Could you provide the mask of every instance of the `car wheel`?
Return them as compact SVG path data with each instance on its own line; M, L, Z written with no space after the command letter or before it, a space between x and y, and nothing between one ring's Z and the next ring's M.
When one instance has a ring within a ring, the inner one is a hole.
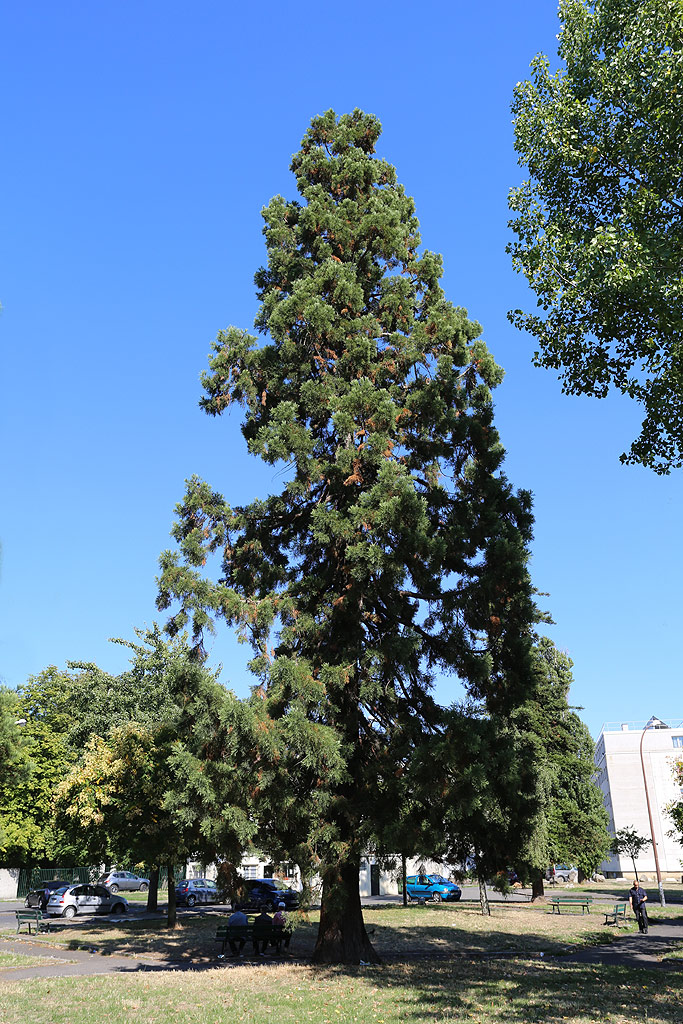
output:
M187 896L186 901L187 906L191 908L194 907L197 901L196 896L191 894Z
M111 913L118 914L125 913L125 905L121 903L116 903L112 908Z
M148 889L148 887L147 883L141 883L139 888L141 893L142 892L146 892Z
M76 916L76 908L72 905L68 905L64 910L62 915L64 918L71 919Z
M119 889L119 887L116 883L112 883L109 887L110 892L114 894L118 893Z
M442 901L442 897L441 893L437 892L432 893L432 898L435 903L439 903Z

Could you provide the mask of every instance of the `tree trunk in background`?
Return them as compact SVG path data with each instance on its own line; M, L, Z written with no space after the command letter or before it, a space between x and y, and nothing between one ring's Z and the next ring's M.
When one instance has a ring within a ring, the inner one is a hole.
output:
M147 912L158 911L158 894L159 866L151 868L150 873L149 886L147 898Z
M544 886L544 880L542 874L537 874L532 879L532 896L531 894L532 901L536 900L545 899Z
M402 880L402 885L403 907L407 906L407 877L406 856L403 852L401 856Z
M479 882L479 892L481 909L482 915L486 916L486 915L490 916L491 912L486 889L486 881L480 876L478 880Z
M177 923L175 885L174 878L174 865L170 863L167 867L168 877L168 929L174 929Z
M367 935L363 919L359 891L359 861L354 859L340 862L324 872L322 898L319 929L313 959L317 963L340 963L357 964L361 961L372 963L381 962Z

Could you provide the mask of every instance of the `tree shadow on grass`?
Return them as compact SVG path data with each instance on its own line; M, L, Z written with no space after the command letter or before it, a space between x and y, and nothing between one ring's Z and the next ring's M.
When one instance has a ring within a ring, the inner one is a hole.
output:
M673 975L641 970L634 981L633 969L579 964L563 965L535 962L527 959L509 960L464 960L388 965L365 972L369 982L391 1002L394 1015L403 1022L424 1021L428 1009L429 1019L449 1021L515 1022L526 1024L572 1020L606 1020L615 1017L621 1022L683 1022L683 1011L680 1000L680 979ZM358 977L362 971L349 969L349 976Z

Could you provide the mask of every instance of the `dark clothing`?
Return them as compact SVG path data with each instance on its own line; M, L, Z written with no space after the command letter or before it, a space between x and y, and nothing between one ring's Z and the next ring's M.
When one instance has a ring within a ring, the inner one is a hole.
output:
M633 910L637 920L640 933L647 933L648 929L648 920L646 907L647 893L635 882L629 892L629 896Z
M256 917L254 921L254 928L253 949L256 954L265 954L270 941L270 933L273 923L272 918L264 911ZM257 932L259 928L269 931L266 937L261 936L257 939Z

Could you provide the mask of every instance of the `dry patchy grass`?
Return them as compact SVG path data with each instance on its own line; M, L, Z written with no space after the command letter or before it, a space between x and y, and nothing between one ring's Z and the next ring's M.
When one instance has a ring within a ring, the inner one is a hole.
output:
M0 1024L80 1024L164 1024L177 1021L187 1024L325 1024L437 1024L459 1021L468 1024L625 1024L678 1024L683 1021L679 979L668 974L612 968L548 963L532 959L480 961L463 959L390 965L377 968L315 968L297 965L222 968L193 973L143 974L72 979L36 980L27 986L0 983Z
M385 906L380 909L365 909L364 918L374 944L382 957L399 957L409 953L427 955L471 952L506 951L560 953L569 946L611 942L617 931L604 925L602 915L596 911L589 915L571 913L553 914L547 909L525 904L493 904L491 917L483 917L476 905ZM40 942L69 949L95 947L100 953L141 955L165 960L210 961L216 958L218 947L214 938L217 925L225 921L225 915L213 913L200 915L183 915L175 930L169 931L161 920L129 920L118 923L92 917L64 925L60 931L40 935ZM305 958L313 952L319 915L299 916L292 944L292 953Z

